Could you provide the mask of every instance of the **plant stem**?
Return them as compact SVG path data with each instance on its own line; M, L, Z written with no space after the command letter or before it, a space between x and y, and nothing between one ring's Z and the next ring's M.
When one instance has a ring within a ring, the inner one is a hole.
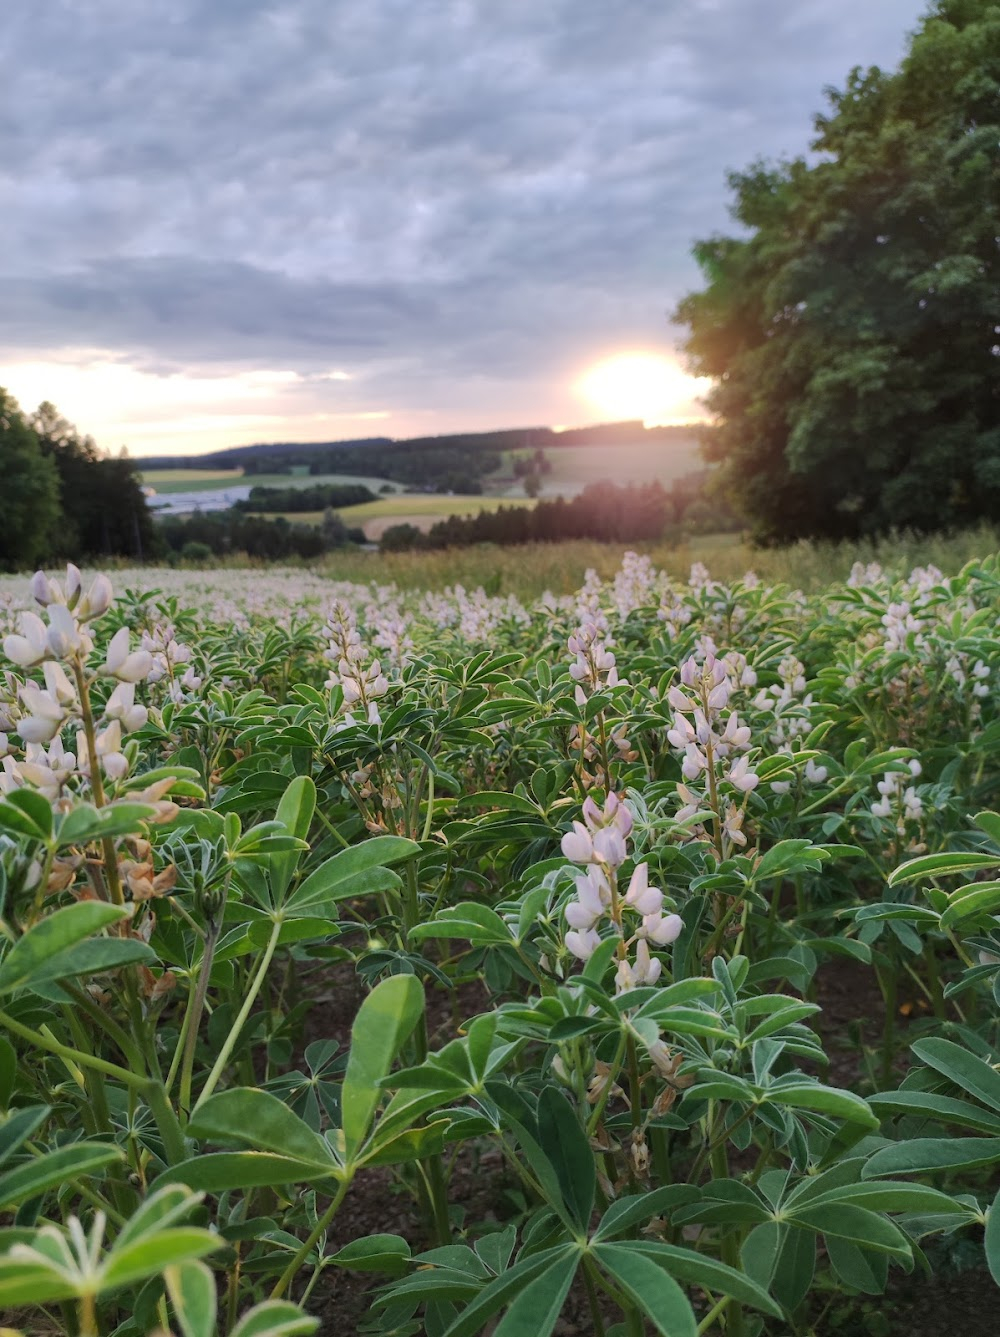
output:
M341 1181L334 1197L326 1210L317 1222L310 1234L281 1275L273 1288L269 1298L273 1300L280 1299L285 1293L299 1270L305 1262L314 1246L327 1229L344 1199L352 1181L352 1176Z
M723 1234L721 1242L721 1260L738 1271L741 1270L739 1243L739 1236L734 1232L730 1231ZM744 1337L745 1331L744 1317L742 1306L733 1300L726 1312L725 1329L727 1337ZM714 1179L729 1179L729 1169L726 1140L721 1138L711 1152L711 1164Z
M0 1010L0 1025L30 1043L82 1067L89 1067L113 1078L141 1092L145 1092L148 1079L144 1076L62 1044L53 1037L37 1031L18 1022L6 1012Z
M252 980L242 1007L229 1032L192 1112L196 1112L199 1107L213 1092L221 1077L262 986L278 943L282 924L282 919L275 919L267 946Z
M207 995L214 954L220 931L224 906L224 898L223 905L209 922L196 986L192 991L184 1022L183 1051L178 1102L182 1112L190 1111L192 1076L201 1019Z

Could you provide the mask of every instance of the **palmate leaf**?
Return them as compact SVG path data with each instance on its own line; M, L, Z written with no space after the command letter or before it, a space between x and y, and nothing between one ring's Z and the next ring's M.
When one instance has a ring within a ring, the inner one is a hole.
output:
M1000 1138L971 1138L919 1138L883 1148L873 1154L862 1171L863 1178L870 1179L903 1173L920 1173L946 1169L969 1169L992 1164L1000 1164Z
M724 1263L696 1253L692 1250L654 1241L626 1241L616 1246L652 1261L669 1272L673 1278L686 1284L729 1295L740 1302L776 1317L781 1317L781 1309L762 1287L743 1273Z
M587 1229L593 1208L596 1186L596 1171L594 1157L588 1138L570 1102L559 1088L548 1086L540 1094L537 1111L539 1139L543 1151L556 1171L563 1197L581 1227Z
M459 1316L446 1330L444 1337L478 1337L489 1320L504 1307L509 1299L517 1296L537 1278L557 1268L561 1270L554 1274L561 1278L569 1270L568 1288L579 1262L579 1247L567 1242L521 1259L510 1269L486 1286L479 1295L468 1304ZM539 1328L523 1327L524 1337L537 1337ZM514 1330L510 1330L504 1337L513 1337ZM558 1310L548 1330L554 1325Z
M594 1247L593 1254L599 1265L640 1309L663 1337L697 1337L697 1322L685 1293L661 1263L630 1242L601 1244Z

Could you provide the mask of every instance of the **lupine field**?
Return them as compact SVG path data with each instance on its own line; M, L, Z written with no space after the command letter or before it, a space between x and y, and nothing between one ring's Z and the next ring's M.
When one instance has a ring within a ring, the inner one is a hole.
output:
M463 1337L824 1334L842 1312L962 1256L992 1311L1000 1278L1000 874L1000 561L975 561L951 578L928 566L898 578L858 564L846 583L808 595L749 576L723 585L698 564L682 584L628 552L615 578L530 604L455 587L436 594L340 583L304 572L59 572L6 582L0 591L0 1331L80 1337L287 1337L320 1331ZM409 1227L356 1229L362 1205L393 1195ZM482 1165L505 1185L488 1212L466 1200ZM336 1294L353 1277L363 1317L338 1323ZM850 1026L827 1012L846 990L864 1001Z

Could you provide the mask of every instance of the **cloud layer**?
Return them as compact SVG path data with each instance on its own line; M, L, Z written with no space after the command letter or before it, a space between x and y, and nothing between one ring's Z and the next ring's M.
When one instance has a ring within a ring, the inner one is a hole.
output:
M0 368L74 357L73 350L94 350L153 376L224 377L255 369L295 371L296 390L280 400L279 415L388 412L393 433L530 421L570 421L585 416L570 387L586 364L624 348L669 349L668 311L697 280L690 243L727 225L725 172L755 159L804 152L824 85L841 83L853 64L895 64L924 6L916 0L669 0L269 0L176 0L160 7L107 0L14 0L4 9L6 96L0 109L0 278ZM336 367L352 379L318 378Z

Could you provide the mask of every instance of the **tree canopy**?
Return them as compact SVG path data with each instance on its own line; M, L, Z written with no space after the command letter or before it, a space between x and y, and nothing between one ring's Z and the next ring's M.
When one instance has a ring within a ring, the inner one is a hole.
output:
M690 327L687 349L696 374L715 378L708 403L721 422L708 447L727 500L741 507L761 541L782 541L804 536L855 537L904 526L929 531L1000 514L1000 0L938 0L915 34L898 72L854 69L842 91L828 90L829 111L815 119L814 157L775 165L757 164L730 177L734 217L746 231L741 238L714 236L694 248L708 286L683 300L674 318Z

